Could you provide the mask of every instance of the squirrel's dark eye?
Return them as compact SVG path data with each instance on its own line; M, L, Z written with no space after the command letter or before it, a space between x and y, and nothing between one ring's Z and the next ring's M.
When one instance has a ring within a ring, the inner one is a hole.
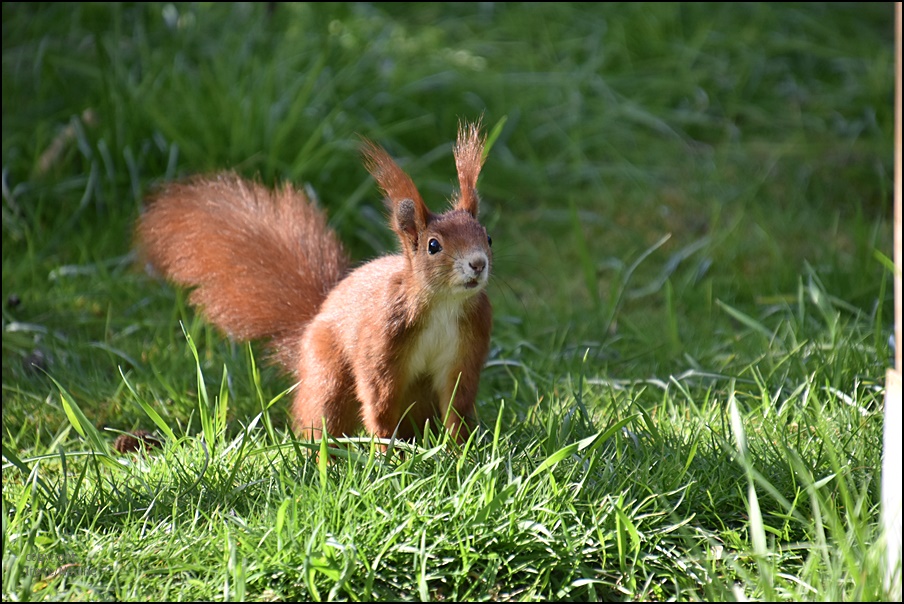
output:
M437 239L431 238L428 242L428 253L432 255L442 251L442 247L439 243Z
M489 236L487 238L488 244L491 248L492 246L492 237Z

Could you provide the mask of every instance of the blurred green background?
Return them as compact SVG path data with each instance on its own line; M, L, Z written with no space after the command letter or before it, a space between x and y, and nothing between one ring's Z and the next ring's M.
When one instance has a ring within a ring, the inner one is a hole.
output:
M360 163L359 135L379 141L400 161L435 210L444 206L456 183L451 147L459 120L483 119L488 129L505 122L481 175L482 217L494 238L495 266L491 294L496 310L493 359L516 359L546 374L568 371L589 351L594 374L628 378L725 367L757 358L758 350L736 342L737 321L721 302L759 319L797 301L800 283L815 280L850 313L863 313L876 323L874 358L881 361L892 313L886 268L876 254L890 255L893 102L893 6L888 3L47 3L3 3L3 396L43 398L47 383L31 369L34 360L87 398L116 400L122 387L118 369L174 371L165 358L186 355L178 320L191 317L182 295L145 276L130 256L131 230L144 196L157 182L228 167L273 184L286 179L310 187L358 261L395 249L376 188ZM96 409L104 421L129 425L120 404L102 403ZM4 410L4 419L22 427L25 417Z

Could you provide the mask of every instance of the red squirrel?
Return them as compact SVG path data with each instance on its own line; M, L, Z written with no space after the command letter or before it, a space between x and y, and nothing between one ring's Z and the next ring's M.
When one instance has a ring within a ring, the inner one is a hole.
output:
M478 218L477 179L482 166L485 141L478 123L460 127L454 153L460 188L449 211L436 215L428 209L411 179L380 146L364 141L365 165L386 196L390 225L399 238L401 253L380 257L350 271L348 255L321 211L289 183L274 191L229 172L167 184L151 196L135 230L139 253L163 276L181 286L193 288L189 299L213 324L237 340L269 340L277 360L298 379L291 415L296 434L306 438L319 438L323 425L331 436L353 435L361 426L377 437L413 438L428 424L445 426L459 443L465 441L475 425L475 402L481 370L488 351L493 315L486 288L492 263L491 240Z

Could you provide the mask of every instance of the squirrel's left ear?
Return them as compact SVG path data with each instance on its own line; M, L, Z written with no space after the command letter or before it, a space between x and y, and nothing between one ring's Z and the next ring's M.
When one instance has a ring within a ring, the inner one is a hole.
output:
M391 226L407 249L414 251L417 247L419 233L425 229L428 222L432 219L432 215L420 195L411 179L395 162L384 149L370 141L364 140L363 151L366 166L386 196L386 202L391 215Z
M460 191L454 209L466 211L477 219L479 204L479 199L476 188L477 181L484 159L483 154L486 138L480 132L481 125L479 120L474 124L460 124L457 141L454 147L454 153L460 186Z

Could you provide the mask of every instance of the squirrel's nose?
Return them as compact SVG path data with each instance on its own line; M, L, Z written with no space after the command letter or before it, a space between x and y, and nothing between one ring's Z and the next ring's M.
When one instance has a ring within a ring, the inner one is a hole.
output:
M479 256L470 259L468 263L471 269L474 271L475 275L480 275L485 269L487 264L487 260L484 256Z

